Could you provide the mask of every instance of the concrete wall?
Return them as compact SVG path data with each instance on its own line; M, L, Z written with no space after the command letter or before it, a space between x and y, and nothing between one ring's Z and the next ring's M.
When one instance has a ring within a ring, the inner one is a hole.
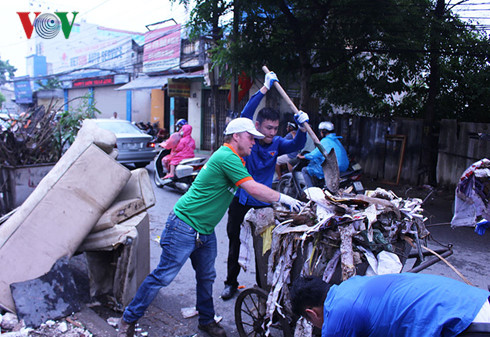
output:
M188 123L193 127L192 136L194 138L196 145L196 149L201 149L201 145L202 109L202 92L201 88L202 86L201 82L191 82L190 95L188 102Z

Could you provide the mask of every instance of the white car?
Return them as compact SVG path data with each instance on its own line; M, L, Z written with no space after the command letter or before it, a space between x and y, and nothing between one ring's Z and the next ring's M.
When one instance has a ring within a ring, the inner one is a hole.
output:
M150 135L146 134L130 122L126 120L110 119L94 119L94 120L100 128L111 131L116 135L117 141L116 147L118 151L117 161L123 164L133 164L137 168L146 167L154 158L159 153L155 149L155 143Z

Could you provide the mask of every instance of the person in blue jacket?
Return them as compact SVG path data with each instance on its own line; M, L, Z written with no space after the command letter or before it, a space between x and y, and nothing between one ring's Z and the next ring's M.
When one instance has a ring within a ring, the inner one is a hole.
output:
M319 128L322 138L320 142L328 154L332 148L334 149L338 164L340 173L345 172L349 166L349 161L348 154L339 140L343 137L337 135L333 132L334 126L331 122L326 121L319 123ZM302 169L307 187L317 186L313 181L312 176L318 180L323 181L325 177L322 167L322 163L326 159L317 147L312 152L298 157L308 159L309 161L308 165Z
M312 324L322 330L322 337L354 337L358 336L373 337L381 336L386 337L430 337L441 336L448 337L460 335L472 322L485 323L490 322L489 292L446 277L427 274L402 273L372 276L355 276L337 285L331 285L314 276L300 277L293 282L290 293L293 311L309 320Z
M257 115L255 125L257 130L262 133L265 137L254 144L250 156L244 158L246 163L246 168L255 181L271 187L275 169L277 157L283 154L301 150L304 146L306 141L306 129L300 125L309 121L308 115L301 111L293 117L300 128L295 137L290 140L277 136L280 116L278 111L267 107L261 109ZM229 239L229 247L227 265L227 276L224 290L221 295L222 300L228 300L236 293L239 285L237 280L240 270L240 266L238 262L240 247L240 228L246 213L252 208L268 207L270 204L259 201L243 190L238 190L229 207L228 212L227 234ZM253 120L254 114L259 104L274 82L278 81L277 76L272 71L265 76L264 86L249 99L240 116ZM260 277L257 272L257 283Z

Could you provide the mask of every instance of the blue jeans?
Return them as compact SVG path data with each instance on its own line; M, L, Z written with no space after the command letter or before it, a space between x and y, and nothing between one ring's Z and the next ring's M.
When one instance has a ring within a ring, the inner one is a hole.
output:
M162 250L159 264L145 279L139 287L133 300L126 308L123 314L123 319L129 323L135 322L144 315L145 311L157 295L161 288L170 284L186 261L190 257L194 269L196 273L196 293L197 297L196 308L199 313L199 324L204 325L213 322L215 314L212 295L212 287L216 277L215 264L217 253L217 240L214 232L209 235L198 234L194 229L171 212L162 233L160 243Z

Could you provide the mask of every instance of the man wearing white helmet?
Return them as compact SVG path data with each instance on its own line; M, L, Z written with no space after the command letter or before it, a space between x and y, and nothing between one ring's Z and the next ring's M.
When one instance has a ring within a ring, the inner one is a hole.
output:
M319 124L319 130L322 136L321 143L328 154L332 148L334 149L339 167L339 171L343 172L347 170L349 165L349 159L346 150L340 142L341 136L337 136L334 132L334 124L328 121L324 121ZM309 188L315 185L312 179L312 176L320 180L324 178L323 170L321 166L325 158L321 152L317 148L303 157L310 161L307 167L303 168L302 172L305 178L305 182Z

